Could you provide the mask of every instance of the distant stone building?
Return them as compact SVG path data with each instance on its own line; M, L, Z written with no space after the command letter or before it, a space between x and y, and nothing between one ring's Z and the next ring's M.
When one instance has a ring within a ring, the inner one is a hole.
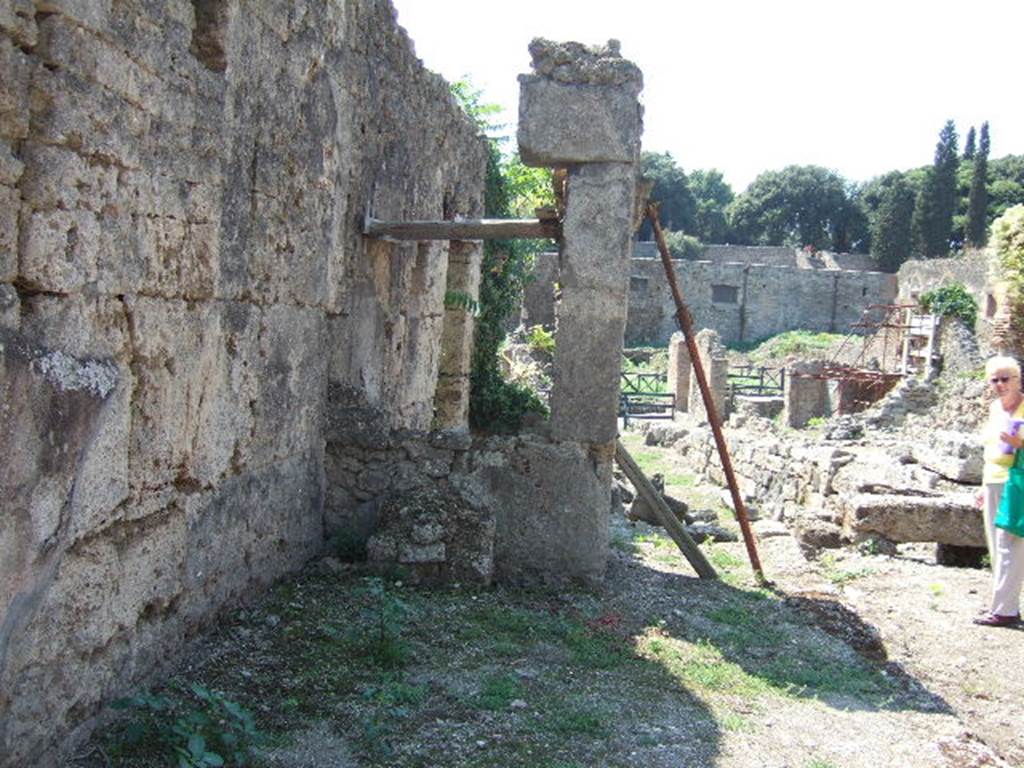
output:
M872 270L873 261L866 255L821 253L810 255L793 248L707 245L701 260L675 260L676 275L685 300L694 317L696 327L716 330L725 344L753 341L791 330L845 333L860 319L867 305L893 303L897 294L897 276ZM677 328L674 302L665 280L664 269L653 243L637 243L631 263L628 316L625 337L627 346L666 345ZM556 254L540 254L535 270L537 278L529 287L524 304L523 320L528 324L547 323L553 315L554 291L558 270Z

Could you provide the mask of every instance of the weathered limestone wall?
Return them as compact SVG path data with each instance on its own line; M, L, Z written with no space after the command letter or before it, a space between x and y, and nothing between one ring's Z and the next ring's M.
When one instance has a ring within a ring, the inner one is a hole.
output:
M923 293L954 283L962 283L978 302L978 315L974 330L980 349L987 350L992 329L992 323L997 311L998 298L993 286L989 284L988 261L985 251L967 251L964 256L956 258L921 260L914 259L904 262L898 273L900 303L914 303Z
M430 427L440 361L448 246L368 244L359 232L367 205L381 218L435 218L480 215L484 152L441 80L422 69L387 0L355 0L344 4L183 0L107 3L17 0L0 5L0 359L2 367L0 566L0 766L41 763L108 699L152 674L218 610L301 563L322 545L325 511L335 515L360 482L327 482L339 468L325 460L325 439L359 429L364 443L376 428ZM370 413L374 420L339 427L339 420Z
M694 317L695 327L716 329L726 344L759 339L794 329L847 333L851 323L859 321L866 305L892 302L896 295L896 280L893 275L877 272L842 270L815 270L789 266L680 260L676 264L677 279L685 300ZM674 307L660 260L635 258L631 260L629 310L626 337L627 346L665 345L677 327Z

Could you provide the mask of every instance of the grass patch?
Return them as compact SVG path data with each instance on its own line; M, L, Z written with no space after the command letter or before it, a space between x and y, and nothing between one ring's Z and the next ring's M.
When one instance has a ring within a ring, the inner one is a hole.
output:
M518 679L508 674L504 675L491 676L485 679L480 692L474 700L474 704L479 708L492 711L501 711L507 709L510 703L522 695L522 686Z
M865 567L850 569L846 569L840 568L835 557L832 553L824 553L819 560L822 575L833 584L840 587L864 577L871 575L875 572L873 568Z

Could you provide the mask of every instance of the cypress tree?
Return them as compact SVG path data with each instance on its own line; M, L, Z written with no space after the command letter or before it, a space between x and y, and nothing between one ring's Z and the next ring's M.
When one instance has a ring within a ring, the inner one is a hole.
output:
M915 197L913 189L901 172L895 171L886 175L881 181L881 190L876 208L872 217L870 232L871 238L871 252L877 260L879 269L886 272L896 272L904 261L909 257L911 248L911 217L914 209Z
M988 175L987 160L990 148L989 126L987 121L981 125L980 139L978 149L973 159L973 170L968 200L967 218L965 228L966 241L968 245L977 248L984 246L986 238L987 188Z
M916 201L912 223L913 246L915 253L926 258L936 258L948 255L956 200L956 174L959 163L956 130L953 120L948 120L941 131L936 148L933 166L929 168Z
M967 134L962 159L967 160L971 160L975 157L976 149L976 132L974 127L972 125Z

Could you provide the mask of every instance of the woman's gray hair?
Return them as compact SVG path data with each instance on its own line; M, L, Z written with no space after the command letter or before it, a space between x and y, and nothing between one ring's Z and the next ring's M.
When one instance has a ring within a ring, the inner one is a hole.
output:
M1015 358L1008 356L996 356L991 358L986 362L985 369L986 376L992 376L997 373L1002 372L1011 372L1015 377L1019 378L1021 374L1020 366Z

